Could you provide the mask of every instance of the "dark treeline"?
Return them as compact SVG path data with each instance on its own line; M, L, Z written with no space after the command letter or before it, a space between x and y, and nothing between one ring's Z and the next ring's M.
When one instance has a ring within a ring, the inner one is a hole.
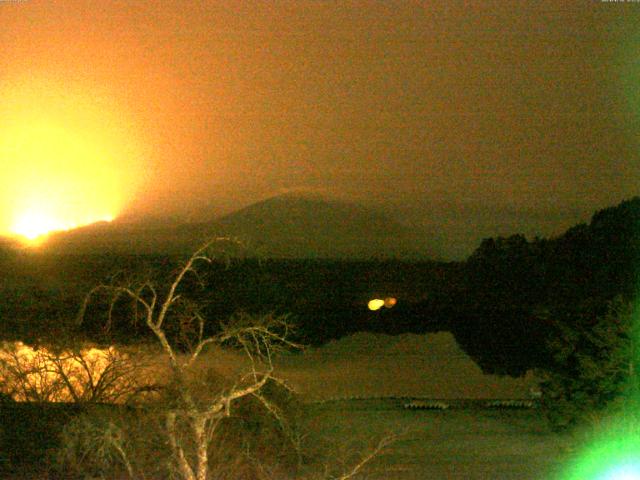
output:
M545 346L550 336L556 334L555 322L571 323L595 321L606 309L608 302L619 295L630 301L635 296L640 255L640 240L638 228L640 224L640 198L634 198L615 207L604 209L594 214L590 223L577 225L558 238L526 240L522 235L485 239L467 261L465 267L465 290L457 306L457 314L452 323L452 328L459 343L485 371L518 375L533 367L549 367L549 358Z
M448 313L445 309L453 287L460 291L463 283L461 264L430 262L417 263L391 260L352 261L336 260L258 260L252 258L227 262L223 258L218 262L199 268L200 275L188 277L182 287L184 293L214 325L237 312L287 314L296 326L298 339L308 344L316 345L358 331L364 330L391 333L436 331L443 329ZM183 258L166 256L80 255L51 256L30 253L9 255L1 259L3 300L0 304L0 337L6 339L20 339L32 342L60 334L71 326L85 296L94 286L101 284L134 284L143 279L150 279L162 290L168 288L168 281ZM135 333L147 332L141 324L139 329L131 328L131 303L122 297L114 308L114 328L110 333L118 341L139 340ZM81 332L98 340L106 320L108 301L97 294L92 303ZM398 298L395 308L372 312L366 307L369 299L391 297Z
M236 312L289 314L297 327L298 340L315 345L358 331L393 333L451 330L463 349L487 372L518 375L533 367L548 367L547 341L555 331L554 322L572 322L602 313L608 302L618 294L630 299L635 295L637 269L640 252L637 229L640 218L640 198L636 198L596 213L589 224L577 225L558 238L527 240L523 235L485 239L466 262L454 263L383 260L360 261L248 259L214 263L204 270L204 278L191 277L184 286L186 295L210 318L222 321ZM151 278L164 289L180 258L167 256L79 255L58 256L17 252L9 247L0 248L0 290L0 337L36 341L69 329L86 293L96 284L132 282ZM116 322L108 337L117 341L138 341L145 330L130 327L131 304L122 298L114 310ZM80 332L96 339L102 339L107 303L98 295ZM371 298L397 297L397 306L371 313L366 306Z

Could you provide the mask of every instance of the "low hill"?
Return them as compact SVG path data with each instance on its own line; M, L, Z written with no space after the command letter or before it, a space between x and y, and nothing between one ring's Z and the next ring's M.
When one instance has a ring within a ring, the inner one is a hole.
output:
M40 250L50 253L63 254L97 254L101 253L130 254L184 254L192 251L210 236L211 226L204 224L171 224L165 225L140 223L121 223L116 221L112 223L98 223L63 232L56 232L49 237Z
M95 224L70 231L52 234L43 249L57 253L83 253L110 252L130 254L153 253L167 254L188 253L206 240L215 236L234 236L246 242L249 252L272 258L350 258L354 259L381 258L427 258L429 252L420 244L425 242L396 220L358 204L306 195L286 194L273 197L249 206L211 222L191 223L124 223L116 222Z
M220 232L248 239L269 256L289 258L349 258L396 257L407 258L426 257L426 252L421 250L411 231L394 219L359 204L306 195L288 194L270 198L242 209L217 221L216 226Z

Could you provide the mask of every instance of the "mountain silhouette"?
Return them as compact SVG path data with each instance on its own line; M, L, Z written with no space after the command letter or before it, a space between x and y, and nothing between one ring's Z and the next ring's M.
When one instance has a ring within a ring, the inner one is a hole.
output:
M420 250L411 231L389 216L355 203L298 194L283 194L251 205L218 220L215 225L220 232L248 239L270 256L281 257L361 258L380 257L425 257L426 252Z
M58 253L86 253L105 252L143 254L187 254L208 239L215 237L235 237L246 246L247 254L275 258L403 258L412 259L428 257L424 240L394 218L356 203L324 198L315 195L290 193L272 197L248 206L210 222L161 224L157 221L151 222L122 223L118 222L94 224L69 231L52 234L43 248Z

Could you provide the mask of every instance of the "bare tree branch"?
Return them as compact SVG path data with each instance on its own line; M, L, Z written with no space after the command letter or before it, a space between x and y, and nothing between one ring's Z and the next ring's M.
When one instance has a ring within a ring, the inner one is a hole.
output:
M332 480L349 480L355 478L363 469L363 468L375 458L387 447L398 440L398 435L391 433L381 438L375 447L369 452L362 456L362 458L348 471L337 477L331 477Z
M187 275L193 275L198 284L203 285L203 278L197 270L199 265L212 263L214 258L208 251L217 242L234 240L227 238L214 238L198 249L172 276L165 293L160 293L150 280L131 285L97 286L86 295L78 314L78 323L82 322L94 296L103 292L110 295L107 324L107 330L112 327L115 303L124 296L132 299L136 318L138 308L142 308L145 323L157 340L168 361L172 374L170 385L172 397L164 411L164 426L177 473L184 480L207 480L209 467L208 450L214 433L223 418L230 416L235 401L252 395L278 420L284 431L287 427L282 412L260 392L269 381L278 381L274 376L273 354L281 350L302 347L289 339L291 328L287 316L264 315L258 318L241 312L220 325L220 332L210 336L205 335L206 320L195 305L189 301L187 292L180 289ZM215 393L198 394L199 382L190 377L198 359L208 345L231 346L242 348L251 366L234 384ZM99 378L95 378L87 371L93 368L89 360L81 358L77 367L83 369L87 380L85 393L92 398L103 395L118 379L111 377L112 371L107 367ZM180 353L183 346L188 348L186 355ZM184 436L191 431L190 439Z

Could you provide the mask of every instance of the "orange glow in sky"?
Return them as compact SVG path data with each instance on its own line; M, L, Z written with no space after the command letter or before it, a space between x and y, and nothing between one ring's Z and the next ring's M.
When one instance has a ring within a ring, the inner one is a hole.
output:
M133 137L129 139L117 122L118 115L93 100L89 93L82 95L39 85L37 89L21 88L8 93L9 101L0 107L0 163L2 167L2 190L0 194L0 234L20 236L32 242L53 231L67 230L99 221L110 221L120 213L135 192L138 168Z
M33 235L40 231L126 213L136 218L179 218L200 221L231 212L284 191L320 191L396 214L437 257L465 260L483 238L518 232L530 237L556 235L598 209L639 194L640 151L637 147L637 99L640 8L608 2L559 2L552 0L513 3L496 0L469 2L313 2L295 1L263 2L175 0L149 1L0 1L0 191L13 182L12 193L0 192L0 233L18 230ZM140 147L145 166L132 175L129 161ZM14 138L17 133L26 139L40 137L39 144ZM40 171L41 182L32 182L33 171ZM26 144L28 152L14 154Z

